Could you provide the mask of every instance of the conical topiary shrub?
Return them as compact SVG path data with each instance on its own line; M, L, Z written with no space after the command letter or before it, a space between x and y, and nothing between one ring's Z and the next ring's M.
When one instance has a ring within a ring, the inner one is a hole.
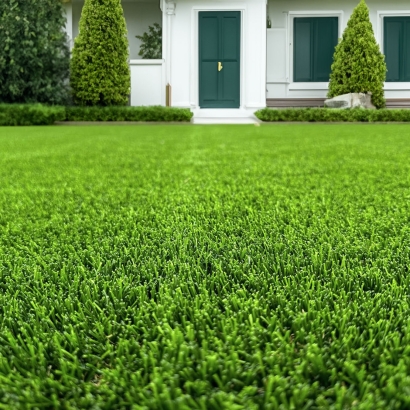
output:
M80 105L97 106L127 105L130 89L130 72L128 62L128 45L126 25L120 0L85 0L80 21L80 34L75 40L72 56L70 82L75 103Z
M351 93L372 93L372 102L377 108L381 108L385 106L383 86L386 76L386 66L384 56L381 52L379 46L376 42L372 26L369 17L369 10L364 0L362 0L354 10L349 20L341 41L336 47L333 59L330 78L328 97L333 97L344 94Z

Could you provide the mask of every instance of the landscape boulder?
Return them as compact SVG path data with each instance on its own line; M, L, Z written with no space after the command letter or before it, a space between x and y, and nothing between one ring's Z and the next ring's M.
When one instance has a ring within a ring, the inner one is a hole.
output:
M347 94L340 95L330 99L325 100L324 105L329 108L358 108L375 109L376 107L372 104L371 100L372 94L370 93L349 93Z

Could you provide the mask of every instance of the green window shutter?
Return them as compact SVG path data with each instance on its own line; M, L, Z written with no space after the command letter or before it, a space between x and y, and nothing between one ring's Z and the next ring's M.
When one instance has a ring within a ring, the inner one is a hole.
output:
M329 81L334 51L338 41L338 17L311 17L307 18L294 18L294 82L325 82Z
M312 19L308 18L295 18L294 21L294 82L306 82L313 81L312 64L312 51L313 25Z
M410 27L410 18L406 18L404 24L404 31L403 52L403 81L408 82L410 82Z
M400 76L401 68L400 70L401 60L401 52L402 32L403 26L402 22L397 20L397 18L385 18L384 25L384 46L385 56L387 68L387 72L386 81L391 82L396 82L400 81Z
M410 82L410 17L384 17L384 50L387 68L388 72L387 71L386 82Z
M316 19L316 29L314 53L314 76L313 81L320 82L328 82L330 78L331 68L334 53L338 40L338 17L332 18L320 18Z

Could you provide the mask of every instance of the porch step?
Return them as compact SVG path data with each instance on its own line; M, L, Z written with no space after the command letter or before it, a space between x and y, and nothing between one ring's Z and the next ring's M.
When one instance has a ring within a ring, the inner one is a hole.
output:
M192 110L194 115L192 122L194 124L257 124L261 121L254 116L252 111L247 110L243 109L196 109Z
M218 117L214 118L206 117L208 118L200 117L194 117L192 121L193 124L199 124L203 125L210 124L259 124L259 120L249 117L236 117L232 118L226 117Z

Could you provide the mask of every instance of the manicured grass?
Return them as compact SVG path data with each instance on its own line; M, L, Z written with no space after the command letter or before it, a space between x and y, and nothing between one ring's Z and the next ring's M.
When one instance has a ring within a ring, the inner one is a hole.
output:
M122 126L0 128L0 409L262 409L410 409L410 147L409 128L405 125L346 125L208 126Z

